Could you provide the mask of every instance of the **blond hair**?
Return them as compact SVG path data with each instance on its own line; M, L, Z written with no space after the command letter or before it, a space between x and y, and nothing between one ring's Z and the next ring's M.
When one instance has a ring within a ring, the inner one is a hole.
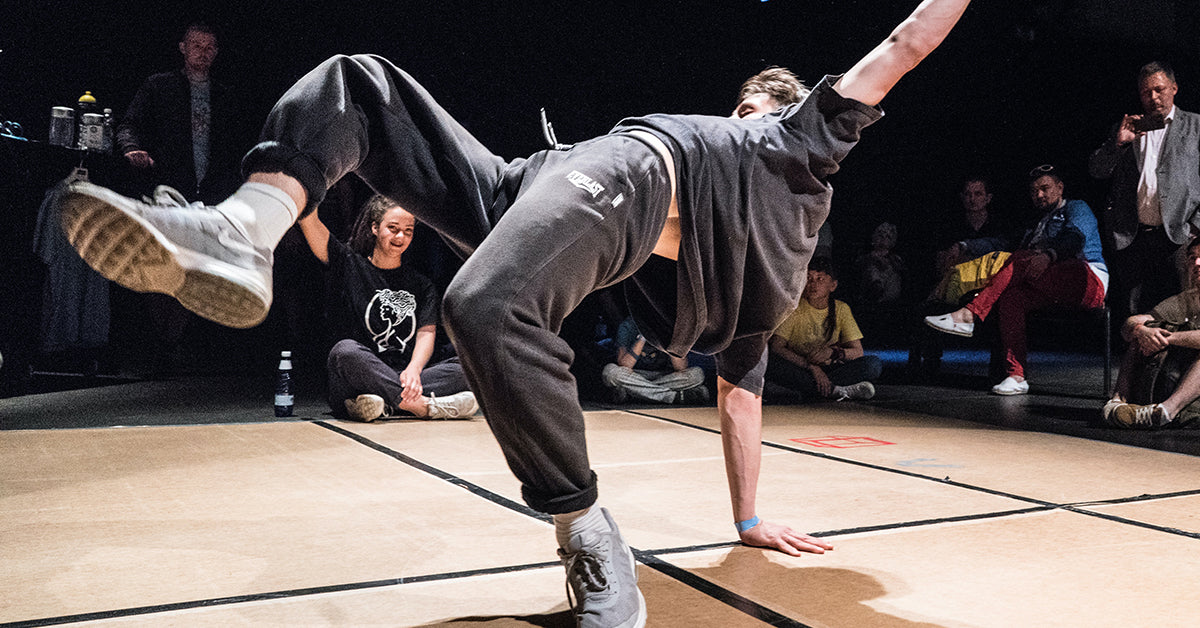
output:
M803 101L812 90L802 82L788 69L776 66L771 66L746 80L740 88L736 105L739 105L748 98L757 94L766 94L781 106Z

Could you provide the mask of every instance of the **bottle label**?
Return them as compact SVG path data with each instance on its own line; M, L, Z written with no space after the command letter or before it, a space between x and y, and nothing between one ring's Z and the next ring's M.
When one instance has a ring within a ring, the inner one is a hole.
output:
M294 402L294 396L289 394L276 394L274 404L277 406L292 406Z

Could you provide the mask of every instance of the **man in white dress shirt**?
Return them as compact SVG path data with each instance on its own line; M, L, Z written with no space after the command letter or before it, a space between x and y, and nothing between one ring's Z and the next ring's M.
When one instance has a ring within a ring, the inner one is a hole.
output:
M1093 177L1113 180L1104 220L1112 233L1114 253L1111 257L1114 285L1112 305L1120 318L1147 311L1163 299L1181 291L1175 254L1191 235L1200 233L1200 115L1180 110L1173 104L1178 88L1173 70L1164 62L1150 62L1139 71L1138 88L1143 111L1142 115L1125 115L1102 146L1093 152L1089 160L1089 170Z

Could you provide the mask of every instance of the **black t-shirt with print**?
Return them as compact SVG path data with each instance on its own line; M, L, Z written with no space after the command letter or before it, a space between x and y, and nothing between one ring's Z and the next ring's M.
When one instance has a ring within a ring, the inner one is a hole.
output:
M333 339L353 339L372 349L393 368L402 369L411 359L417 331L420 327L437 324L440 310L440 298L432 282L409 265L403 265L395 269L379 269L336 238L330 237L328 244L329 260L329 285L333 291L328 314Z

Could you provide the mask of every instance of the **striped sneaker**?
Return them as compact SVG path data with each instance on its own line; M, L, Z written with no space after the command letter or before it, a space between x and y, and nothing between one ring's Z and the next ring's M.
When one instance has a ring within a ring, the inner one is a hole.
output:
M1126 404L1115 407L1110 414L1110 423L1116 427L1132 429L1154 429L1162 427L1171 421L1165 409L1161 404L1146 405Z

